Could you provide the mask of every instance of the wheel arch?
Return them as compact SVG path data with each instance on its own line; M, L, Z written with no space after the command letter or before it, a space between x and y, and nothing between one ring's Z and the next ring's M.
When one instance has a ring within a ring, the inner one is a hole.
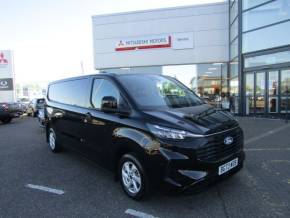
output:
M117 128L113 133L113 145L114 143L113 150L112 158L113 160L113 170L115 174L115 179L118 180L118 168L119 162L121 158L124 154L130 153L134 153L136 157L141 163L145 163L144 159L146 158L146 155L150 155L155 148L158 147L159 143L157 143L155 139L147 133L146 132L130 128L124 127L126 128Z

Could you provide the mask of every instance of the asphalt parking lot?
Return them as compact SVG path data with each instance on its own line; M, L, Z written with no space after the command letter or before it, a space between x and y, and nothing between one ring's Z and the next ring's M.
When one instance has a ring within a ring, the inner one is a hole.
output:
M58 154L53 154L46 145L44 130L38 126L36 119L25 117L14 120L11 124L5 125L0 124L0 217L132 217L136 216L143 217L290 217L290 124L286 124L280 120L275 120L244 118L239 120L245 132L246 150L247 156L244 169L234 176L209 187L205 190L196 194L170 195L156 190L148 200L136 202L126 197L118 183L114 181L111 173L104 170L71 151L67 150ZM39 186L52 189L44 190L38 190Z

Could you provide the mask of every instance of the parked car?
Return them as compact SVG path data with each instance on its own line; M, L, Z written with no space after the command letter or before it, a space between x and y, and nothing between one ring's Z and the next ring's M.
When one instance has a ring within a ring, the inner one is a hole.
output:
M17 104L12 102L12 103L7 102L3 102L1 103L0 104L0 120L4 123L10 123L13 118L18 117L19 117L19 109Z
M245 155L243 148L243 133L238 123L229 112L216 109L206 104L193 92L174 78L160 75L148 74L113 74L106 73L102 74L73 78L54 82L49 85L45 109L48 120L46 128L47 141L50 149L54 152L59 152L64 145L75 150L95 161L105 168L112 170L119 179L124 192L133 199L139 200L147 194L149 189L165 183L182 190L201 184L231 175L239 171L243 166Z
M46 121L44 111L44 107L43 109L39 109L38 112L38 116L37 114L38 120L40 127L45 127L46 123Z
M44 98L36 98L32 100L29 104L27 110L27 115L30 116L37 117L39 109L43 109L44 108L44 104L45 100Z
M16 102L18 103L21 110L22 115L23 114L27 112L28 106L30 102L29 99L25 98L21 98Z

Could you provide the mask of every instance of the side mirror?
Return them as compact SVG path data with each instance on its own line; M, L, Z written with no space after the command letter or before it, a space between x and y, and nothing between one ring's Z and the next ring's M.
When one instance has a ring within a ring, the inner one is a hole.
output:
M106 96L104 97L103 98L101 104L101 110L105 112L113 112L117 111L118 105L117 107L118 103L117 105L117 99L111 96Z

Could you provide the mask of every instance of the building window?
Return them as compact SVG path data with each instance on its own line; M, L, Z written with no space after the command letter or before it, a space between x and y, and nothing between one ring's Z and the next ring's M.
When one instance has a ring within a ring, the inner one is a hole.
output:
M237 18L231 26L230 31L230 41L231 41L237 37L238 35L238 23L239 19Z
M238 0L236 0L236 2L235 0L233 4L230 8L230 23L232 23L234 21L238 14Z
M238 113L239 111L239 82L238 77L234 77L236 78L231 78L230 81L230 111L233 113Z
M243 10L244 10L257 6L266 2L270 0L243 0Z
M290 34L290 21L282 23L272 26L268 27L254 31L248 32L243 34L243 52L250 52L265 49L281 46L285 45L290 44L290 37L288 37Z
M238 76L238 69L239 71L238 66L239 68L238 58L234 59L234 60L230 62L230 78L233 78Z
M281 73L281 94L283 95L287 95L287 91L288 93L290 90L290 70L282 70Z
M231 60L237 57L238 55L238 38L236 38L232 43L231 41L230 48L230 58Z
M269 65L278 64L283 63L290 62L290 51L285 51L281 52L273 53L271 54L263 55L252 57L245 58L244 64L245 68L255 67Z
M282 70L281 73L281 107L281 112L283 113L287 112L288 114L290 111L290 70Z
M272 24L286 20L290 19L290 1L282 0L277 0L253 9L247 11L243 13L243 31L248 31L257 28Z

